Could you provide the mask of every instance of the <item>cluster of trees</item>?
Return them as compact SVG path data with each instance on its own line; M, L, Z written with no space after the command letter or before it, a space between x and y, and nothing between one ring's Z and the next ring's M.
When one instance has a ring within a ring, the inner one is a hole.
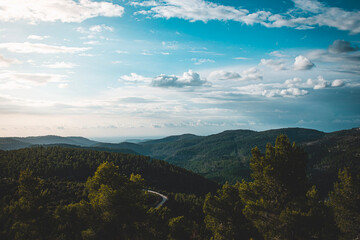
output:
M339 180L335 183L333 191L325 198L320 197L315 186L309 184L306 174L307 155L301 148L291 143L285 135L279 135L274 146L267 144L264 155L256 146L252 151L252 156L250 164L252 181L244 181L233 184L226 183L217 191L204 195L202 190L194 194L167 191L169 199L161 208L154 208L158 199L145 191L149 186L149 180L138 174L124 174L118 161L109 158L101 163L96 170L86 181L76 180L74 175L69 179L47 179L45 174L39 174L27 169L21 171L17 181L4 175L14 172L10 163L14 164L14 160L0 162L4 168L0 187L2 191L0 206L0 239L148 239L172 239L176 240L197 239L228 240L271 239L293 240L314 239L339 239L343 240L360 238L360 174L344 169L339 171ZM42 165L46 169L54 169L47 165ZM19 154L13 154L15 159L19 159ZM66 193L59 194L58 189Z

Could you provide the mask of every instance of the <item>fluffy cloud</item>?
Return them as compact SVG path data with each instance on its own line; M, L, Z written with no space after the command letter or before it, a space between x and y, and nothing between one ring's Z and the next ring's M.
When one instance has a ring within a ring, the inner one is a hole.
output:
M183 88L181 87L200 86L206 84L206 80L201 79L199 74L190 70L188 72L184 72L182 76L168 75L162 74L152 80L152 86L157 87L166 87L164 88L170 87Z
M200 0L186 0L182 1L170 0L152 0L148 1L133 1L132 5L150 9L138 11L136 14L141 14L150 15L156 18L179 18L191 21L201 21L206 22L212 20L228 21L231 20L251 25L258 23L266 27L290 27L298 29L310 29L316 26L328 26L343 30L349 31L355 34L360 32L360 24L359 26L360 16L359 11L349 11L339 8L329 7L316 0L292 0L295 4L295 9L290 9L284 13L274 14L268 11L259 11L251 13L247 9L239 8L217 4L208 1ZM296 12L296 14L291 13Z
M0 68L5 67L9 67L13 64L19 64L22 62L16 59L8 59L0 55Z
M332 87L340 87L344 85L344 81L339 79L332 81L332 83L326 80L323 76L319 75L316 79L312 79L310 78L305 82L302 81L302 79L298 78L289 79L285 81L283 85L287 87L288 88L313 88L314 90L323 89L331 86Z
M276 89L264 90L262 93L263 96L270 97L291 97L302 96L308 94L308 91L302 89L296 88L289 88L285 89Z
M300 78L294 77L296 78L286 80L284 83L285 86L289 88L298 87L302 85L302 80Z
M343 80L337 79L333 81L331 85L333 87L340 87L344 85L345 84Z
M31 23L44 22L53 22L57 21L66 22L81 22L87 19L99 16L112 17L121 17L124 12L124 8L121 6L107 2L99 1L81 0L77 1L69 0L39 0L35 1L21 0L14 0L10 1L0 1L0 21L11 22L21 20L25 20Z
M208 78L214 80L230 80L241 79L241 75L239 73L235 72L232 72L220 70L218 71L214 71L209 74Z
M317 81L313 81L312 79L308 79L308 84L311 85L311 83L315 83L314 87L312 88L316 90L318 89L322 89L328 87L328 83L327 82L322 76L318 76L318 77Z
M286 68L283 60L264 59L261 59L260 65L268 66L277 71L285 70L288 68Z
M234 87L239 91L237 92L241 94L262 96L270 98L275 97L294 97L303 96L309 94L309 89L317 90L326 88L331 87L340 87L345 85L344 81L338 79L333 81L332 83L326 80L322 76L318 76L315 80L310 78L307 81L303 82L301 78L297 78L297 77L287 80L283 83L270 83L266 84L262 83L256 84L252 84L240 87Z
M307 58L301 55L300 55L296 57L293 66L295 70L308 70L312 69L315 65Z
M239 93L249 95L257 95L266 97L270 98L275 97L295 97L302 96L308 94L308 90L300 89L296 87L286 87L285 85L279 84L254 84L250 85L236 88L237 89Z
M165 1L155 1L133 2L132 4L137 6L146 7L151 7L150 11L141 11L137 13L144 14L151 14L157 18L182 18L188 20L192 22L197 21L201 21L206 22L210 20L240 20L241 17L246 17L248 11L244 9L238 9L231 7L220 5L214 3L208 2L201 0L188 0L182 1L169 0Z
M90 48L69 47L65 46L47 45L49 44L35 43L26 42L22 43L0 43L0 49L5 49L11 52L22 53L39 53L43 54L64 53L74 53L86 51L90 49Z
M342 40L335 40L328 48L330 53L343 53L357 51L358 49L358 47L353 47L350 42Z
M261 73L256 67L252 67L242 72L242 76L241 80L246 81L258 81L263 79L263 77Z

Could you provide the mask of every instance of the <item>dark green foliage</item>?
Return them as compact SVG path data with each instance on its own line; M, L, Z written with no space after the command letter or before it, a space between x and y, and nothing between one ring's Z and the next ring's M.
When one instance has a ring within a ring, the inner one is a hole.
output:
M186 170L167 163L160 160L151 159L145 156L107 152L69 148L55 147L35 147L31 148L9 151L0 151L0 178L17 178L20 171L28 168L32 170L34 174L45 179L50 178L66 179L68 181L84 181L95 172L96 168L103 162L107 161L112 162L119 167L121 174L128 176L132 173L140 174L146 180L146 184L154 188L171 192L178 192L202 194L204 195L208 192L212 192L216 190L217 184Z
M1 190L0 213L0 239L55 239L60 240L79 239L159 239L178 238L181 230L186 230L186 236L192 239L204 239L205 234L202 211L203 197L204 193L215 190L218 185L192 173L159 160L152 160L148 157L133 155L56 147L34 147L34 148L11 151L0 151L0 186ZM162 190L185 192L185 193L169 193L169 200L165 204L170 206L153 209L161 199L156 195L143 191L149 187ZM21 172L19 181L14 180L19 176L16 172ZM187 191L197 195L186 195ZM181 221L176 218L183 215ZM141 176L148 176L144 180Z
M173 240L193 239L194 239L192 236L193 231L192 231L194 223L193 223L189 221L183 216L177 216L179 217L171 218L168 225L169 227L169 232L168 239Z
M335 219L337 225L341 231L343 239L360 239L360 174L357 172L350 173L349 169L339 170L338 179L339 177L339 182L335 183L334 187L334 191L329 194L330 199L327 205L331 206L334 211Z
M210 193L206 196L204 204L203 209L205 216L205 222L206 226L212 233L211 239L218 240L247 240L253 237L259 236L257 232L250 221L246 219L242 212L244 206L239 195L239 185L232 185L225 183L222 188L223 189L218 190L217 194L213 196Z
M295 143L291 145L289 139L284 135L280 135L277 139L274 147L269 144L265 147L267 148L264 156L257 147L252 150L252 155L250 166L253 172L252 174L253 182L247 182L243 181L240 186L240 195L245 205L243 212L246 217L253 222L257 229L261 232L265 239L280 239L287 240L321 238L327 231L323 229L330 226L327 221L317 222L317 220L326 220L326 210L324 205L319 203L319 199L317 195L317 191L315 187L309 189L305 172L306 168L307 155L303 150L295 145Z
M42 179L33 176L31 170L25 170L20 173L18 189L18 199L12 202L4 208L4 214L9 219L6 223L8 230L5 234L9 239L44 239L47 234L51 232L49 224L50 215L47 210L46 205L46 199L49 194L48 190L44 188L44 182Z
M253 181L232 184L226 183L216 193L216 184L188 171L159 160L154 160L144 156L81 149L56 147L36 147L14 151L0 151L0 239L49 239L62 240L73 239L77 240L88 239L145 239L152 240L183 239L205 240L214 239L271 239L294 240L317 239L337 239L339 233L334 220L341 231L341 240L359 237L359 208L360 176L357 172L357 157L342 162L338 160L341 156L345 156L341 149L346 149L349 158L358 154L357 144L352 144L357 134L343 142L347 147L342 146L340 140L344 135L340 134L324 140L335 157L330 157L324 166L324 159L315 162L314 157L323 156L324 152L313 154L310 160L310 166L317 166L317 171L309 171L313 181L325 169L332 169L332 163L336 163L336 167L347 166L354 166L353 171L345 170L339 173L339 181L335 186L327 205L315 186L311 187L306 175L307 155L302 148L290 143L289 139L283 135L278 136L274 147L268 144L263 155L262 149L254 148L249 166L251 168ZM181 151L175 151L184 161L197 152L194 146L201 147L202 154L209 158L209 165L202 161L196 163L199 167L210 168L212 177L221 180L224 173L234 176L241 173L250 176L246 159L242 159L236 163L248 147L245 139L252 139L260 143L271 138L277 131L256 135L251 131L235 132L229 131L216 136L225 141L223 146L215 138L208 138L203 142L201 137L187 135L143 143L140 148L147 148L146 144L160 151L165 151L166 146L172 146L175 150L178 143L183 147ZM153 208L162 200L158 195L145 191L145 189L156 189L169 197L161 208ZM293 134L298 134L299 139L308 140L308 136L298 129L288 129ZM227 155L221 160L211 161L216 154ZM116 152L119 145L115 144L112 149ZM312 147L323 140L306 146ZM234 141L245 146L233 145ZM86 139L74 139L86 143ZM322 134L309 131L315 136Z

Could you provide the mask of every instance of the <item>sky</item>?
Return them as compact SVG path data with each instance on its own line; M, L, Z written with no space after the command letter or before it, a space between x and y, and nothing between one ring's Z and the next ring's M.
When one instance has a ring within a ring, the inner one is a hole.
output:
M122 138L146 138L188 133L207 135L231 129L249 129L259 131L276 128L295 127L311 128L327 132L360 127L360 2L351 0L329 0L325 1L309 0L231 0L215 1L193 0L150 0L146 1L120 0L107 1L103 0L0 0L0 136L36 136L43 135L82 136L90 138L116 141Z

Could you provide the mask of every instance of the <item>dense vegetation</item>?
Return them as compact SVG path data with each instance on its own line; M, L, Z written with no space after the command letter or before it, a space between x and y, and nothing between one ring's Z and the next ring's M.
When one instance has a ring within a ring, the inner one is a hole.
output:
M113 152L140 154L163 160L189 170L221 184L226 182L235 183L243 179L250 180L251 171L249 165L251 154L251 150L254 146L258 146L260 150L264 152L267 142L274 142L278 135L284 134L299 145L304 147L309 157L307 168L307 174L310 178L310 182L318 186L321 195L325 196L336 179L338 170L349 166L360 170L360 129L355 129L326 133L310 129L294 128L285 128L259 132L247 130L231 130L208 136L199 136L188 134L167 137L162 139L147 141L138 144L125 142L117 144L101 143L78 137L64 137L52 136L17 138L0 138L0 149L14 149L41 144L45 145L56 144L68 147L89 149Z
M248 239L281 239L286 240L301 239L356 239L360 237L360 174L353 168L345 168L339 171L338 179L328 197L321 197L316 187L311 184L306 173L308 157L303 148L291 143L285 135L280 135L273 146L267 143L264 154L258 147L253 148L249 166L251 170L251 180L239 182L234 184L226 183L216 191L217 185L195 174L161 161L141 156L79 149L55 147L40 147L11 151L0 151L0 199L0 239L189 239L237 240ZM158 190L167 195L169 199L162 207L154 208L160 199L145 190L150 188Z

